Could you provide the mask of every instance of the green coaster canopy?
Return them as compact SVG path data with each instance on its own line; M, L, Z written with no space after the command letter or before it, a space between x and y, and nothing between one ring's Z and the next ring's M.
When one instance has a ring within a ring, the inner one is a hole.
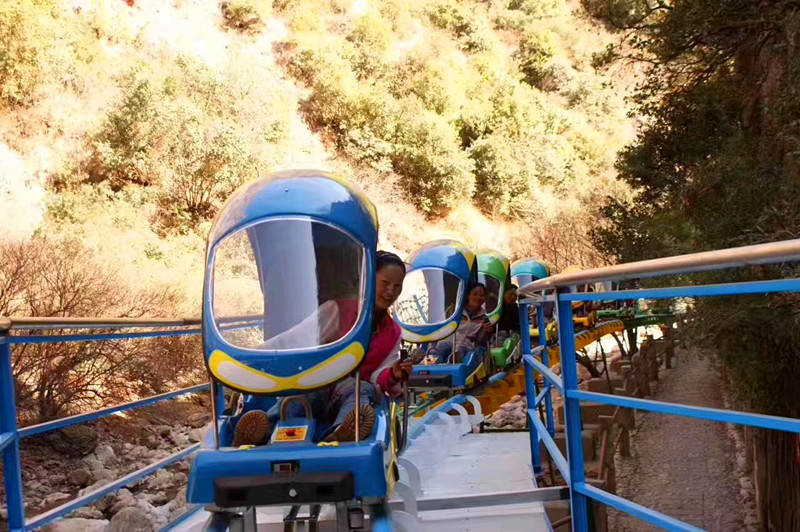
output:
M478 272L478 280L485 285L487 294L484 307L491 324L497 323L501 316L503 307L503 296L511 284L509 259L501 253L490 249L477 250Z

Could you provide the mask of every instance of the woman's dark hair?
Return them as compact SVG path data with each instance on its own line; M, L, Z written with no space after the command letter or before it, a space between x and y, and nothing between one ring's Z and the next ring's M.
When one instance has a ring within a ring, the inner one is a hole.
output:
M479 282L473 282L468 285L467 290L467 295L471 294L472 291L476 288L480 288L484 290L484 292L487 292L486 286L483 283Z
M406 265L399 256L393 253L387 251L379 250L376 254L376 272L389 265L395 265L399 267L406 273Z

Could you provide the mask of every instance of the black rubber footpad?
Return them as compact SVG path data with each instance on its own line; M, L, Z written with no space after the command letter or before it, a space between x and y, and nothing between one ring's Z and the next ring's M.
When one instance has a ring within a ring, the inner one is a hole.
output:
M325 503L348 501L354 499L354 480L352 472L332 473L294 472L290 473L277 473L273 475L238 477L223 477L215 479L215 504L220 507L233 507L267 505Z
M437 387L452 387L452 375L426 375L421 373L411 375L408 382L408 386L412 388Z

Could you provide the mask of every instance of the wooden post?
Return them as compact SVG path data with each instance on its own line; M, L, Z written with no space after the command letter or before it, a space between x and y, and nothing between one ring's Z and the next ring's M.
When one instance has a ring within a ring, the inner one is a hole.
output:
M663 329L664 331L664 337L666 341L666 348L664 357L665 363L665 369L672 369L672 359L674 356L674 345L673 330L671 326L668 326Z

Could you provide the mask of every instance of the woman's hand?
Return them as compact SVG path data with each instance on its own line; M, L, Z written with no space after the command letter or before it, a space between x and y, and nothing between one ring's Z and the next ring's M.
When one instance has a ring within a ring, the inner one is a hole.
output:
M483 329L485 332L490 333L494 331L495 325L488 321L482 325Z
M395 362L391 369L393 377L395 381L403 381L408 380L413 367L413 361L410 359L406 359L404 360L399 360Z

